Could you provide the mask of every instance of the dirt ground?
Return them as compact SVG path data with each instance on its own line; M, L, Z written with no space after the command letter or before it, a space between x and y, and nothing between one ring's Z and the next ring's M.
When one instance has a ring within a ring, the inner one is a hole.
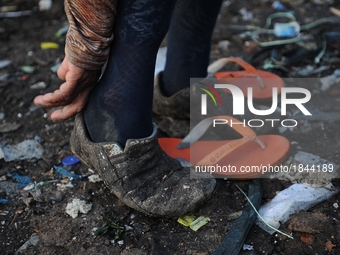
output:
M31 15L11 18L0 18L0 60L11 60L11 65L0 69L0 140L2 144L15 145L26 140L34 140L42 145L44 152L40 159L6 161L0 158L0 197L9 200L8 204L0 204L0 254L13 254L35 233L39 235L40 245L28 247L24 254L150 254L154 255L169 254L188 254L196 255L211 254L216 251L235 222L231 215L242 210L248 202L236 186L236 182L246 192L250 181L219 180L216 194L198 210L194 212L194 216L207 216L211 221L196 232L179 224L176 219L150 218L125 206L100 182L91 182L87 176L78 181L61 178L52 166L62 166L61 159L72 154L69 147L69 136L73 126L73 119L55 123L48 117L49 109L35 107L32 103L34 96L55 90L61 82L51 68L62 61L65 35L56 38L55 33L67 24L62 2L55 0L51 10L44 12L38 11L38 0L0 0L0 6L17 6L15 11L32 10ZM340 254L340 211L337 207L340 199L338 194L306 211L297 214L280 227L281 231L293 234L294 240L278 234L270 235L254 224L244 243L252 246L251 250L241 250L241 255L280 254L290 255L315 254ZM263 26L266 17L273 12L272 1L225 1L213 35L211 61L228 56L241 57L251 62L258 68L262 68L264 59L273 54L272 50L263 51L249 39L238 36L241 32L231 29L228 25L254 25ZM340 88L336 85L324 91L313 85L310 107L324 113L322 118L311 121L300 121L296 129L281 134L289 139L293 152L302 151L317 155L336 164L340 164L339 98ZM327 66L327 70L313 74L307 77L320 77L331 74L339 65L340 36L327 40L327 49L318 65L313 64L314 55L310 52L290 65L285 66L287 70L271 69L281 76L291 78L298 77L294 71L297 67L316 66ZM292 10L302 25L331 15L329 6L340 8L340 3L331 1L302 1L283 1L288 9ZM262 179L262 204L268 202L280 191L290 186L291 182ZM91 210L74 218L66 213L66 205L76 198L92 204ZM7 175L14 172L31 178L35 183L46 182L29 191L17 187L16 181ZM293 46L277 48L277 53L289 60L298 54ZM89 176L89 169L81 163L65 169L80 175ZM320 26L320 31L339 31L339 22ZM239 10L244 7L254 15L249 21L243 20ZM56 49L41 49L41 42L54 42L60 46ZM22 66L35 67L33 72L23 71ZM334 187L339 187L339 181L333 180ZM4 130L6 122L12 131ZM46 84L34 88L39 81ZM96 229L102 230L100 235L94 233Z

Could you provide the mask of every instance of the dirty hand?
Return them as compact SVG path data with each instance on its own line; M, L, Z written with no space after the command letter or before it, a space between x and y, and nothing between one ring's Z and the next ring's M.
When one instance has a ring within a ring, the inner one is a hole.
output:
M62 107L64 108L53 111L51 115L51 119L55 121L60 120L65 120L74 116L83 109L87 101L89 95L98 80L100 76L100 70L92 71L86 70L81 68L74 65L68 61L67 52L65 58L63 61L58 70L58 77L65 81L59 88L52 93L49 93L35 97L34 102L37 106L52 107L64 106Z

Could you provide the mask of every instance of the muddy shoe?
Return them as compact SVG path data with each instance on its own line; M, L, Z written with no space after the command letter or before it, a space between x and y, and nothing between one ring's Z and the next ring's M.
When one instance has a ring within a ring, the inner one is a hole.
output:
M125 150L117 143L95 143L91 141L86 129L82 114L78 114L75 120L75 124L70 141L72 152L86 164L93 169L95 169L108 187L120 200L130 207L151 216L160 216L175 217L183 215L195 209L212 195L216 182L210 175L209 178L190 178L190 168L183 168L178 161L169 157L161 150L156 137L156 126L151 136L143 139L129 139L126 143Z

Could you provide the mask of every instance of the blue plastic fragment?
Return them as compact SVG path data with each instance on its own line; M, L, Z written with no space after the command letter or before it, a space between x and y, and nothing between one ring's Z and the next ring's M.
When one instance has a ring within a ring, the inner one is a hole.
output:
M6 199L0 198L0 204L8 204L9 201Z
M65 169L61 167L53 165L55 166L53 166L54 168L60 175L65 176L73 180L77 181L81 181L82 177L83 176L72 173L69 172Z
M26 187L29 183L32 183L32 180L27 176L22 176L15 172L11 173L7 173L7 177L8 176L16 180L17 182L16 188L18 188L18 189Z
M72 155L68 156L67 156L62 159L62 164L65 166L72 166L77 164L81 162L80 161L76 156Z

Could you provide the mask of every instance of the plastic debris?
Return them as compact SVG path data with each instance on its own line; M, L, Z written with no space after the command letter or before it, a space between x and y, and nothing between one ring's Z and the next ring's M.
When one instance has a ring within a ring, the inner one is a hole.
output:
M254 246L252 245L244 244L242 248L243 250L247 250L251 251L254 250Z
M60 46L56 43L52 42L43 42L39 45L42 47L40 48L44 50L47 49L58 49L59 47Z
M0 60L0 69L2 69L10 65L12 61L10 60Z
M55 73L57 72L61 64L62 63L57 63L51 67L50 70Z
M89 181L93 183L99 182L103 180L98 176L100 175L95 174L93 175L88 176Z
M67 177L72 180L79 181L81 181L82 177L83 176L72 173L69 172L65 169L61 167L57 166L54 165L53 168L61 175Z
M304 184L293 184L288 188L282 191L278 194L269 202L264 205L260 208L259 213L268 224L279 229L280 223L284 223L288 220L290 215L299 211L303 210L307 210L313 206L329 198L333 195L337 193L339 190L335 188L331 189L321 188L314 188L308 185ZM263 221L258 220L256 224L264 230L271 234L273 234L275 231L263 223Z
M28 176L22 176L15 172L11 173L7 173L7 176L12 178L16 180L17 181L16 188L20 189L25 187L29 184L33 182L32 181Z
M32 11L28 10L24 11L10 12L1 12L0 14L0 18L14 18L18 17L27 16L32 14Z
M329 89L329 88L335 84L340 82L340 69L336 69L333 73L333 74L320 78L320 81L322 85L321 87L321 91L325 91Z
M23 188L26 192L27 191L31 190L35 188L35 185L32 181L32 183L30 183Z
M338 203L334 203L333 206L336 210L337 209L339 208L339 204Z
M251 21L253 18L253 14L250 12L244 7L240 9L239 12L242 16L242 20L245 21Z
M73 199L73 201L72 202L67 204L66 209L66 213L70 215L73 218L79 217L78 216L79 211L81 213L86 214L91 210L92 206L92 204L91 203L87 204L86 201L85 201L78 199Z
M28 65L24 65L26 66L22 66L21 65L20 70L26 73L32 74L36 70L35 67L30 66Z
M5 116L6 115L2 112L0 112L0 120L3 120Z
M218 45L219 48L224 50L228 50L230 43L231 42L227 40L223 40L219 42Z
M191 223L195 220L195 216L193 215L189 215L187 216L183 216L179 218L178 219L177 221L179 221L177 222L184 226L189 227Z
M4 73L6 74L0 75L0 82L5 81L9 78L9 74L8 73Z
M191 223L189 227L194 231L198 231L200 228L207 224L210 220L210 218L208 217L201 216L199 217Z
M31 89L45 89L47 86L45 82L41 81L39 82L38 82L30 86Z
M274 23L274 34L278 37L289 37L287 38L295 37L299 34L300 30L300 25L295 21L287 23Z
M15 123L4 123L0 124L0 133L6 133L18 130L21 126L21 125L14 122Z
M28 241L25 242L14 254L14 255L18 255L24 253L30 245L36 246L40 244L40 240L38 235L37 233L33 233Z
M52 0L40 0L38 6L39 4L39 10L42 11L46 11L51 9L53 3Z
M188 227L190 227L193 231L197 231L198 230L205 225L210 221L210 219L209 217L201 216L196 219L195 220L195 216L191 215L187 215L189 216L183 216L179 218L178 219L177 221L182 225Z
M62 159L62 164L65 166L72 166L77 164L81 162L80 161L75 155L69 155L71 156L67 156Z
M39 159L42 157L43 151L43 147L36 141L32 139L30 140L26 140L16 145L8 145L3 142L0 146L0 159L3 159L2 158L7 162L18 160L34 159Z
M281 11L285 11L288 9L279 1L275 1L274 3L273 1L272 7L273 9Z
M55 35L58 39L60 37L64 34L67 33L67 32L69 28L68 24L67 26L65 26L58 30Z
M0 204L8 204L9 201L7 199L1 198L0 199Z

